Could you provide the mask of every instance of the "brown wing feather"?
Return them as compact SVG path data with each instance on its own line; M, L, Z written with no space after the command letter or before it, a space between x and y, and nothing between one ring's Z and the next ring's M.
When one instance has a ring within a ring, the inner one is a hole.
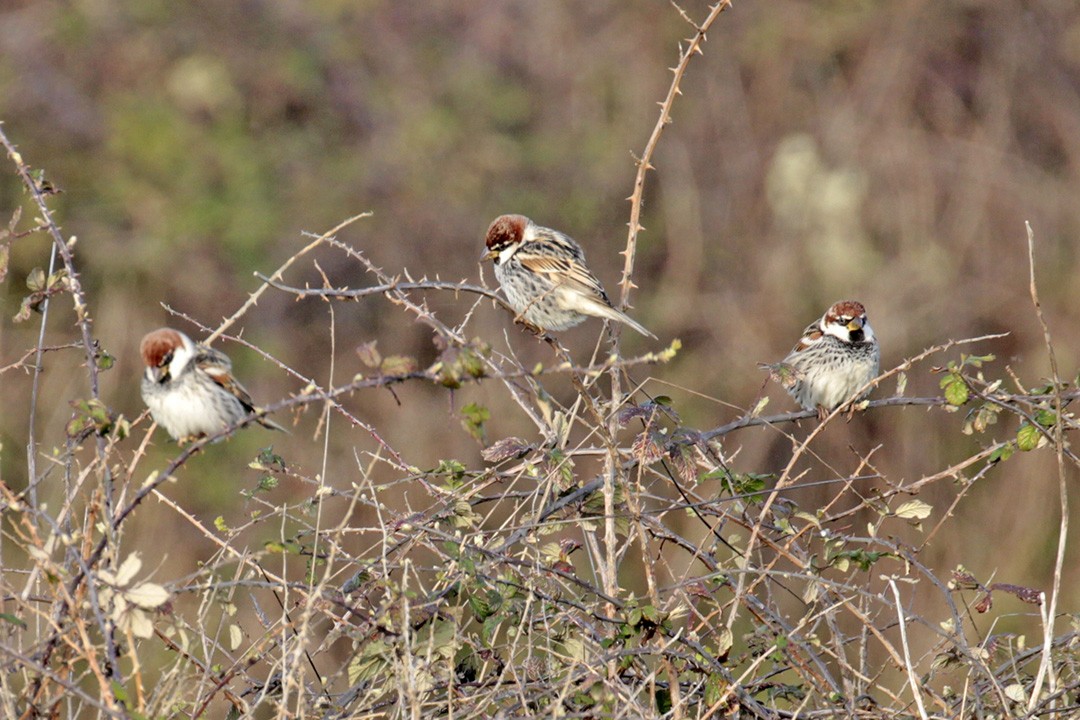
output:
M582 264L563 257L547 255L524 254L519 251L518 256L519 261L524 267L558 282L586 295L599 296L604 302L610 306L610 302L600 282L592 272Z
M256 409L248 392L233 376L231 370L231 362L225 354L203 345L199 345L195 360L196 366L215 382L237 398L248 412L252 412Z
M792 353L802 352L813 345L817 344L822 338L824 334L817 322L808 326L805 330L799 342L792 351Z

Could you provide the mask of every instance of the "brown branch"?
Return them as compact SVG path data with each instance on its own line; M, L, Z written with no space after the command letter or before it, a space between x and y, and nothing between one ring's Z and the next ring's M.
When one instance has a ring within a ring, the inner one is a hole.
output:
M660 104L660 114L637 165L633 191L629 199L631 207L627 244L623 253L625 260L621 282L621 296L619 306L625 309L629 300L629 294L634 285L631 279L634 268L638 233L644 229L640 223L646 174L652 168L651 161L665 127L672 122L671 113L675 98L682 93L679 88L693 55L702 54L701 47L706 40L706 34L720 14L731 5L731 0L721 0L712 7L708 16L700 26L695 25L681 8L675 6L682 16L695 27L695 35L688 40L688 46L681 51L678 64L672 70L674 77L665 98Z
M343 299L354 299L400 291L423 290L441 290L476 294L492 300L511 311L513 311L504 298L497 293L484 287L461 282L437 281L423 279L418 281L394 281L373 286L355 289L343 288L301 288L287 285L257 272L257 277L273 288L304 298Z

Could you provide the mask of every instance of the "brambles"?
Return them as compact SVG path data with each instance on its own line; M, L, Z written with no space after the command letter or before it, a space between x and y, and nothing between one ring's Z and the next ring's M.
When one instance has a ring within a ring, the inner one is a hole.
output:
M1016 568L1051 566L1051 553L1025 554L1022 538L1050 547L1046 520L1025 515L1019 499L1038 494L1057 460L1072 473L1075 383L1039 380L1037 361L1002 348L1005 319L975 338L947 340L893 367L855 412L818 422L770 386L717 390L702 374L718 364L725 375L752 374L765 331L783 314L715 292L702 310L681 295L702 289L677 274L708 270L684 252L662 294L633 298L650 319L702 315L707 331L638 354L600 334L592 352L579 333L544 342L517 330L482 280L447 281L418 271L442 267L424 256L380 266L387 233L359 215L307 243L245 299L219 309L229 318L213 332L239 363L265 361L242 376L276 378L274 414L293 434L264 449L260 437L176 448L124 405L120 389L132 383L118 325L100 321L92 292L81 289L78 252L103 239L89 235L77 245L61 236L44 203L41 217L0 232L0 271L36 294L25 327L41 320L44 339L4 358L4 382L22 392L15 376L37 377L40 390L7 407L54 414L29 423L31 438L7 436L0 652L7 658L0 701L12 717L318 716L593 717L895 717L920 711L940 717L1067 713L1075 691L1075 628L1051 625L1054 594ZM638 173L621 291L628 299L649 161L706 28L693 28ZM944 557L965 537L986 550L959 569ZM283 306L301 318L311 335L297 338L281 320ZM28 193L57 201L39 175L25 172ZM10 468L28 438L27 483ZM201 336L213 330L177 313L170 320ZM230 157L227 168L264 162L251 153ZM42 256L11 265L11 249ZM50 271L44 238L62 257ZM241 258L260 263L248 238ZM770 393L781 409L765 417ZM500 143L480 149L502 158Z

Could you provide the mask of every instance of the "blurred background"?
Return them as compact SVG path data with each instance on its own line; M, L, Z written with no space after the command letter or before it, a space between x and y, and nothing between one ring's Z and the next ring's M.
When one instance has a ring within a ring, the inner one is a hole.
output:
M193 325L166 312L163 303L212 327L236 310L267 274L320 233L358 212L374 213L338 235L388 272L478 282L483 231L495 215L515 211L568 233L585 245L591 266L617 297L635 165L658 116L681 40L693 33L674 7L658 0L455 2L296 0L230 2L8 0L0 6L0 121L25 158L64 192L51 200L66 235L73 235L97 337L118 362L102 376L103 396L116 412L138 417L139 338L165 323L202 338ZM882 343L884 368L944 340L1008 331L1009 336L964 351L996 354L987 377L1004 377L1007 366L1030 388L1050 373L1029 293L1025 219L1036 231L1040 293L1064 378L1075 378L1080 344L1080 283L1076 282L1080 213L1080 9L1073 0L741 1L722 15L689 71L648 177L631 314L662 338L658 344L624 331L625 354L658 350L678 337L683 349L670 364L633 372L651 393L669 395L685 424L705 430L736 418L759 399L765 377L755 363L782 359L807 325L837 299L861 300ZM1017 455L971 488L922 556L942 577L960 561L982 578L1047 587L1057 524L1056 477L1051 456ZM383 297L332 306L270 290L234 329L280 361L324 382L342 383L363 370L355 346L376 339L381 353L414 356L424 367L438 357L430 331ZM375 451L371 435L334 417L325 471L315 410L307 412L284 438L253 428L199 456L165 492L203 521L240 522L252 508L239 491L258 482L246 462L270 442L297 473L347 489L360 471L354 450ZM417 383L350 396L345 405L419 469L451 457L477 468L482 446L459 425L459 410L471 401L491 408L486 441L536 432L496 382L454 392ZM991 438L960 434L963 413L887 408L830 428L809 468L813 480L851 473L865 454L890 481L912 481L970 456ZM36 342L38 318L13 324L30 270L48 264L47 238L14 241L10 271L0 291L0 366L14 363ZM48 355L38 429L44 454L62 443L71 399L87 396L78 350ZM23 488L29 374L9 371L0 376L3 481ZM552 353L489 303L481 303L464 330L531 363L552 363ZM167 509L151 505L136 521L143 530L192 538L170 552L159 581L190 573L213 547ZM723 444L739 471L775 472L785 464L790 442L773 429L731 434ZM302 384L246 347L225 342L239 377L264 405L301 390ZM358 287L374 282L355 261L328 247L313 255L335 285ZM958 348L909 372L908 395L939 394L931 366L959 356ZM428 305L445 322L462 322L473 300L430 292ZM26 200L9 160L0 182L0 221ZM61 344L76 337L67 300L54 306L46 343ZM574 355L586 360L601 331L594 321L564 335ZM176 452L160 429L135 482ZM957 487L934 484L923 496L940 520ZM304 483L285 481L266 502L294 502L312 493ZM285 275L292 285L322 282L307 258ZM768 413L795 408L783 392L770 385ZM405 486L401 505L427 505L422 488ZM697 21L708 13L706 3L688 0L681 6ZM553 378L547 389L568 403L570 383ZM1005 419L989 436L1009 438L1016 422Z

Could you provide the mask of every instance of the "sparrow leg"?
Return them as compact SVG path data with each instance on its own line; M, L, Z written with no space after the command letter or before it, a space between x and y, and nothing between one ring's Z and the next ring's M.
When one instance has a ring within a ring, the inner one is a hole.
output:
M545 335L545 331L541 328L525 319L523 315L515 315L514 322L521 325L536 335L541 336Z
M823 406L819 404L817 407L817 417L820 422L824 422L830 413L830 411Z

